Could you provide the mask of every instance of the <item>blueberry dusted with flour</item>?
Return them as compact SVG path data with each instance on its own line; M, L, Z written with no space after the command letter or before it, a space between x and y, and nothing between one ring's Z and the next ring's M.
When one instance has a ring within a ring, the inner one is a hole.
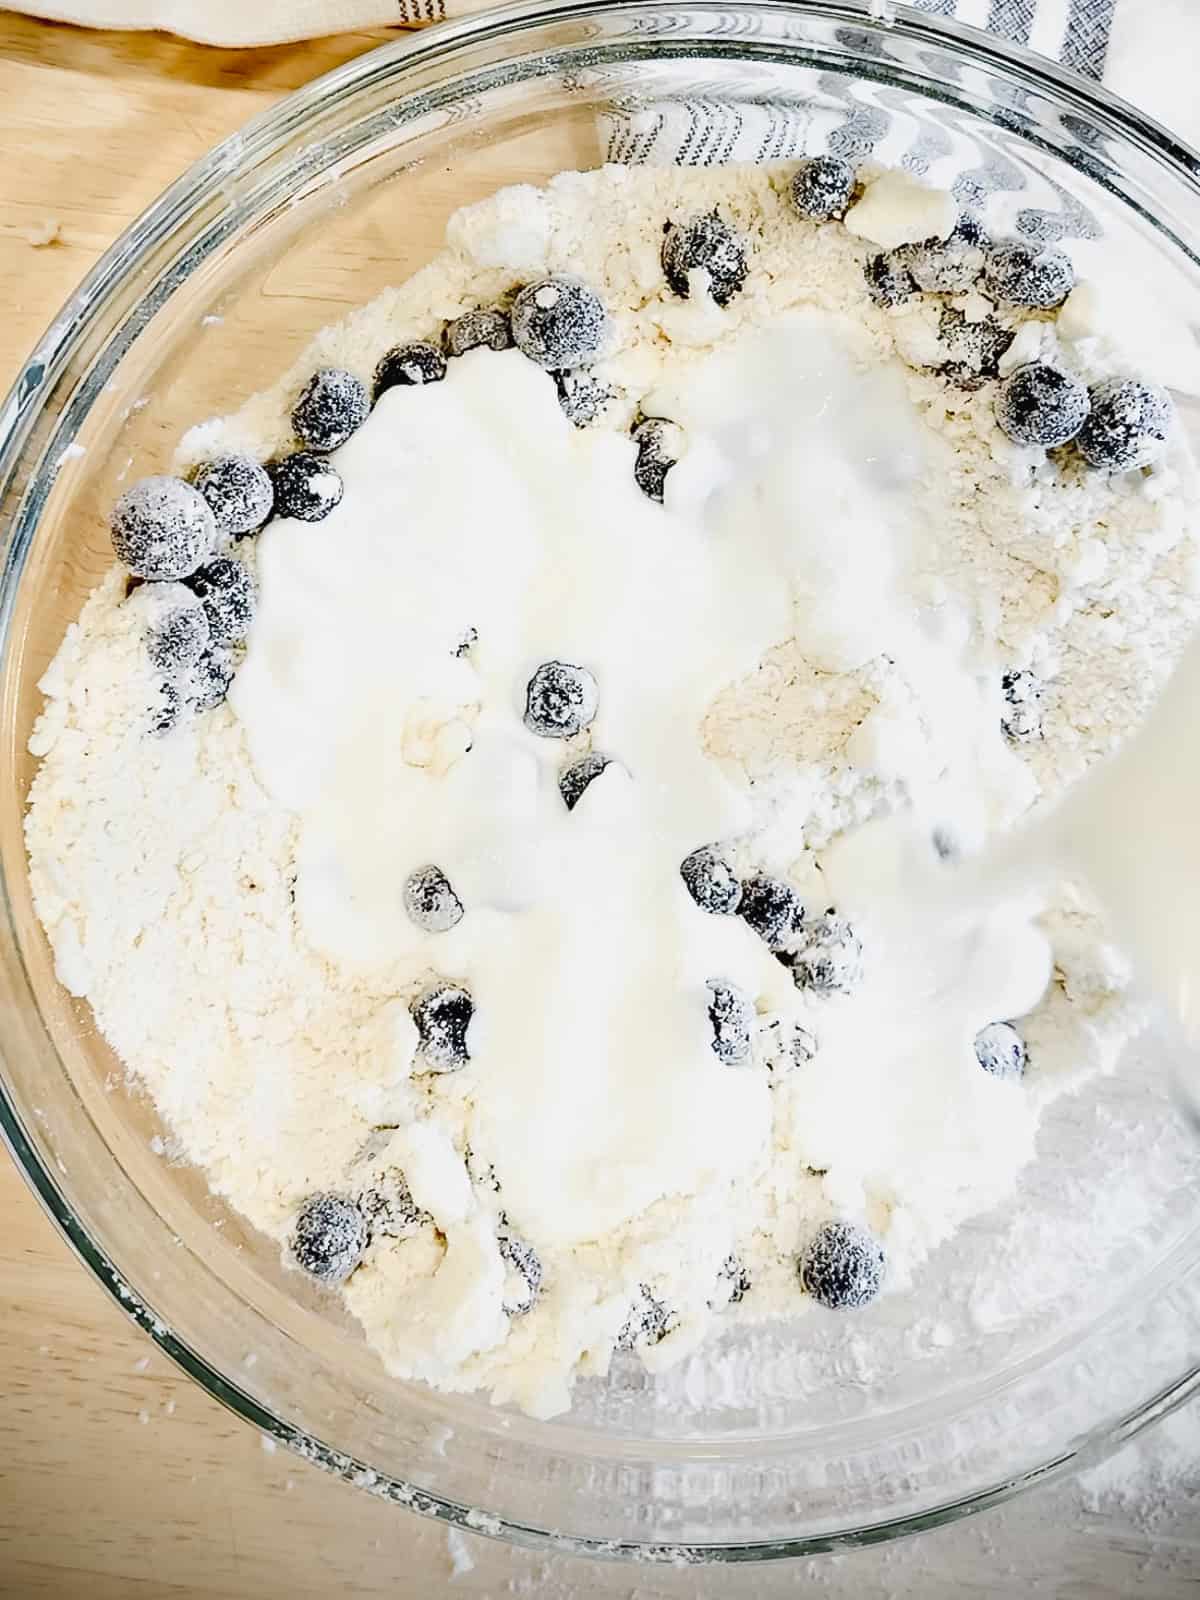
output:
M601 299L581 280L570 275L556 275L528 284L517 296L512 307L511 324L514 344L530 359L549 371L561 371L589 364L601 353L608 333L608 318Z
M680 874L689 893L697 906L709 913L727 915L737 912L742 900L742 885L732 866L715 845L704 845L691 852L680 865Z
M781 950L804 917L804 907L793 887L784 880L764 875L757 875L743 882L739 913L774 953Z
M328 516L342 500L344 492L343 481L334 467L320 456L309 452L297 452L268 466L274 492L276 515L283 518L292 518L308 522L318 522Z
M850 923L830 910L816 917L804 919L787 939L778 954L790 968L796 986L819 994L850 993L862 978L862 946Z
M155 681L152 700L149 708L148 721L149 731L156 736L163 736L172 732L185 717L186 709L182 693L177 681L177 673L163 675Z
M242 642L249 632L257 604L257 590L253 577L242 562L228 557L219 557L201 568L187 580L187 585L200 600L209 624L211 638L214 645L229 646Z
M683 431L675 424L663 418L644 418L634 426L631 435L638 449L634 469L635 482L646 496L657 503L663 503L666 476L681 458L683 446Z
M584 369L557 372L553 375L560 407L573 426L584 429L599 418L615 396L613 388Z
M380 1235L398 1239L412 1236L432 1220L429 1214L415 1204L405 1175L396 1167L382 1174L359 1196L358 1205L372 1236Z
M876 305L884 309L893 309L914 298L919 292L916 282L908 268L902 250L871 255L864 264L864 275L869 296Z
M807 1065L817 1054L818 1042L814 1034L800 1022L790 1018L774 1017L760 1024L754 1040L754 1050L756 1057L771 1074L773 1079L781 1079L797 1069Z
M1002 431L1017 444L1051 449L1064 445L1077 435L1085 423L1090 405L1087 387L1082 382L1046 363L1029 363L1016 369L1003 379L996 392L995 417Z
M460 987L447 983L439 983L424 992L409 1008L419 1034L417 1071L448 1072L458 1070L468 1063L467 1033L474 1011L474 1004L468 992Z
M643 1283L639 1285L637 1298L631 1307L630 1312L615 1341L618 1349L631 1350L639 1346L649 1347L659 1344L677 1324L677 1319L662 1300L656 1297L648 1285Z
M143 628L147 651L151 664L161 672L172 673L197 661L210 644L209 622L200 600L183 582L143 584L126 601L126 608L138 618Z
M998 377L1000 361L1013 341L1016 332L989 315L973 321L955 306L944 306L939 319L938 343L945 352L945 359L936 370L946 379L967 390L973 390Z
M881 1244L869 1230L853 1223L835 1221L822 1224L800 1257L799 1274L802 1286L820 1304L830 1309L856 1309L866 1306L879 1295L885 1275L885 1255Z
M984 290L997 299L1022 308L1052 310L1062 305L1075 285L1075 273L1069 255L1054 246L1021 241L1012 241L995 245L988 252L983 271Z
M274 491L270 476L260 463L246 456L226 455L205 463L195 473L194 484L212 510L219 534L226 539L239 539L260 529L270 517L274 506Z
M325 453L339 448L362 426L370 412L370 400L365 386L359 378L343 369L323 368L316 372L302 391L292 412L292 425L298 439L310 450Z
M845 214L853 197L856 185L856 173L848 162L828 154L805 158L798 165L792 177L789 190L793 206L800 216L812 221L821 222L841 219Z
M1173 415L1172 403L1164 390L1135 380L1114 378L1095 385L1090 392L1091 411L1078 436L1079 451L1090 466L1112 472L1123 472L1149 465L1161 457L1165 449Z
M298 1265L323 1284L333 1285L344 1282L360 1262L369 1242L369 1228L363 1213L353 1199L336 1193L319 1193L306 1200L298 1213L291 1242L292 1253Z
M1023 1075L1027 1064L1026 1044L1014 1026L1006 1022L997 1022L988 1025L977 1034L974 1043L975 1056L980 1066L991 1075L1006 1079L1018 1079Z
M513 344L509 315L497 308L477 308L468 311L447 324L443 336L445 351L451 357L460 357L475 349L485 348L497 352L510 348Z
M235 676L234 653L227 648L210 644L192 661L164 672L155 685L155 696L151 711L151 730L157 734L165 734L203 713L214 709L224 701Z
M558 781L559 791L568 810L573 810L584 793L591 784L610 764L610 758L597 752L592 752L567 767L560 775Z
M166 612L146 631L147 652L153 665L161 671L170 672L189 665L198 660L208 647L210 637L207 619L201 606L186 609L181 607Z
M374 396L376 400L386 391L395 387L421 386L442 381L446 377L447 365L445 357L435 344L425 341L410 341L391 350L381 359L374 376Z
M712 1050L721 1062L728 1065L739 1065L749 1060L755 1013L753 1003L745 993L733 984L722 980L708 980L708 1014L712 1029Z
M986 257L981 231L973 219L961 219L947 239L930 239L905 247L904 261L918 288L927 293L946 294L960 294L973 287L984 266Z
M502 1308L509 1317L521 1316L531 1310L540 1292L543 1279L543 1264L533 1248L504 1228L499 1232L497 1241L500 1254L509 1272L509 1280Z
M448 878L437 866L427 865L413 872L406 881L403 890L403 900L406 912L412 922L424 931L432 933L445 932L457 925L463 918L464 909Z
M1003 673L1001 684L1003 703L1001 726L1004 734L1012 743L1027 743L1042 738L1042 708L1043 686L1041 680L1030 670L1018 669Z
M216 549L217 528L213 512L198 489L178 478L153 475L137 482L121 496L111 512L111 537L115 555L137 576L154 582L188 577Z
M743 287L748 270L746 241L717 212L713 211L684 223L669 224L665 232L661 256L663 271L670 288L679 296L687 299L691 293L692 273L703 273L709 296L719 306L724 307Z
M598 689L595 678L586 668L555 660L540 665L527 684L525 726L541 737L567 739L579 733L594 720L598 707Z
M213 710L225 700L235 675L236 665L232 651L225 647L214 645L201 655L195 664L185 670L178 681L182 684L185 704L197 713Z

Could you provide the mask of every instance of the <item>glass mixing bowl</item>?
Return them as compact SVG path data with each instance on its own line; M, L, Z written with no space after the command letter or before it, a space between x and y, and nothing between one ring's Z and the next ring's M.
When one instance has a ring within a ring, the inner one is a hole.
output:
M647 1560L749 1560L807 1553L923 1528L995 1501L1121 1441L1200 1382L1200 1189L1195 1145L1171 1106L1162 1047L1146 1047L1100 1094L1062 1101L1049 1118L1020 1203L978 1220L931 1260L915 1284L854 1319L808 1316L800 1329L740 1330L658 1379L630 1366L582 1384L572 1413L548 1423L388 1378L349 1322L281 1267L278 1251L208 1192L201 1173L158 1155L171 1133L123 1075L88 1013L59 987L30 900L21 829L39 677L110 555L104 516L126 477L162 469L183 428L235 406L289 362L314 330L430 258L449 212L504 185L598 163L607 145L640 160L654 128L714 106L743 128L787 105L792 129L857 154L899 127L912 165L970 151L963 181L980 192L1007 184L1034 201L1018 225L1046 232L1101 216L1106 235L1186 293L1200 294L1200 205L1194 156L1137 113L1057 67L948 22L907 12L885 27L854 4L554 3L537 0L385 46L291 96L190 170L104 257L32 354L2 412L3 551L1 720L6 770L0 817L4 894L0 954L4 1134L33 1187L83 1260L167 1352L227 1407L318 1463L412 1509L516 1540ZM683 160L705 160L704 139L684 144Z

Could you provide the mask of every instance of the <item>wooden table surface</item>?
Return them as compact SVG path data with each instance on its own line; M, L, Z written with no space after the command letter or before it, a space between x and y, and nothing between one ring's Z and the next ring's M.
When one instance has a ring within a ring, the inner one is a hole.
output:
M1166 1600L1200 1592L1200 1472L1183 1483L1153 1526L1138 1511L1067 1486L901 1546L759 1572L670 1573L538 1558L472 1537L449 1543L443 1529L370 1499L284 1454L265 1451L258 1437L177 1373L78 1265L4 1157L0 1160L0 1595L121 1600L324 1600L325 1596L536 1595L552 1600L598 1595L664 1600L669 1596L780 1596L808 1589L866 1600L875 1595L1112 1597L1143 1594ZM388 36L367 33L256 52L209 51L160 37L89 33L0 13L0 390L66 296L104 247L191 161L278 96ZM33 243L57 227L56 243Z

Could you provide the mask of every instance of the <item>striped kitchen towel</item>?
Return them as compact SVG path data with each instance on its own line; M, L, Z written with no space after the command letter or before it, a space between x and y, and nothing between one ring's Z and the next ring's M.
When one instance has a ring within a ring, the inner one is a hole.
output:
M1099 80L1156 116L1184 140L1200 145L1200 96L1195 93L1192 65L1200 39L1200 0L913 0L913 9L964 21L1027 45ZM415 26L486 10L493 0L22 0L17 8L46 18L101 28L162 30L207 44L242 47L281 42L374 26ZM876 10L887 0L874 0Z
M1155 61L1164 71L1170 61L1190 58L1189 39L1200 38L1200 7L1195 0L913 0L915 10L956 18L1031 46L1093 77L1117 82L1118 92L1130 92L1120 63L1126 53L1141 66ZM485 9L491 0L61 0L59 0L27 0L15 7L39 16L103 28L160 29L205 43L239 46L273 43L367 27L424 24ZM1141 87L1150 91L1155 72L1147 71Z

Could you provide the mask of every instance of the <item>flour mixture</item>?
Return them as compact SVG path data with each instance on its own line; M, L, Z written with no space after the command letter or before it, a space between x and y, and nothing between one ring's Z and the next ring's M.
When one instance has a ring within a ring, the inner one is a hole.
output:
M662 1369L730 1321L836 1315L861 1318L961 1224L1011 1193L1049 1100L1111 1064L1142 1020L1099 919L1067 888L1051 906L1011 903L952 929L896 896L906 862L972 852L1081 774L1140 721L1197 618L1193 472L1165 394L1126 357L1062 250L990 237L980 219L903 175L817 158L784 168L567 172L543 190L512 188L453 217L443 253L416 277L323 333L274 389L183 439L172 476L135 483L112 514L118 566L91 598L47 674L27 832L36 899L65 985L79 996L210 1184L281 1245L291 1269L342 1295L389 1371L552 1415L569 1404L571 1377L634 1359Z

